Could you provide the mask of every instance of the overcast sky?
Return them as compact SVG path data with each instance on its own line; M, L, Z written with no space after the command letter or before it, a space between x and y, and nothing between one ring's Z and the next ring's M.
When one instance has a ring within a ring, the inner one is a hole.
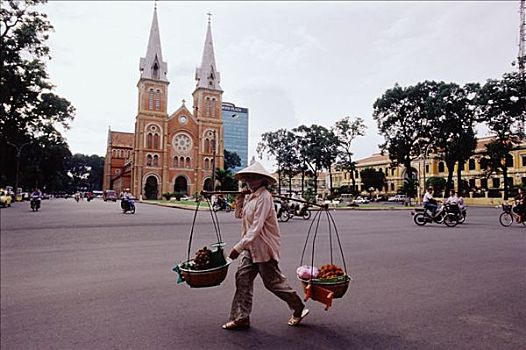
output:
M372 104L396 83L405 86L428 80L464 83L485 81L489 78L498 78L512 69L511 63L518 55L519 1L489 1L356 2L253 2L175 2L162 1L157 3L163 59L168 63L169 95L168 109L170 114L176 110L184 99L191 105L195 68L200 65L207 25L207 13L212 12L212 28L217 68L221 72L223 100L249 109L249 158L254 155L261 133L282 128L291 129L302 124L318 124L329 127L345 116L364 118L368 127L366 135L355 140L354 152L357 160L378 151L378 144L383 142L372 116ZM155 2L103 2L51 1L42 7L55 29L49 40L52 58L47 67L56 93L72 102L76 109L76 118L65 135L73 153L105 155L108 127L116 131L133 132L137 108L137 84L139 77L139 59L145 55ZM265 160L264 164L270 168L272 162Z

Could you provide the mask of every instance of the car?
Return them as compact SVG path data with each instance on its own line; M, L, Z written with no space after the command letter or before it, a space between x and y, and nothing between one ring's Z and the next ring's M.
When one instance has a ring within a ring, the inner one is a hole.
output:
M356 197L353 201L353 204L368 204L369 202L369 200L360 196Z
M396 196L389 197L388 200L390 202L405 202L406 198L406 196L404 195L394 195Z
M0 205L5 208L6 207L10 207L12 202L12 196L4 189L0 189Z
M116 202L118 198L116 191L112 190L107 190L103 192L103 200L106 201L110 200L114 202Z

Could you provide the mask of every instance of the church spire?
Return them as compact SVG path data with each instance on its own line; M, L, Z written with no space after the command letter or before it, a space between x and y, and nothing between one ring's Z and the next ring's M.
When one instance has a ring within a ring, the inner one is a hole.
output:
M213 44L210 18L211 14L208 12L208 25L205 42L202 59L201 66L196 69L195 79L197 80L196 88L205 88L215 90L221 90L220 84L220 74L216 68Z
M155 5L153 19L151 27L146 56L140 59L140 64L141 78L164 81L167 81L167 64L162 59L161 45L158 22L157 15L157 9Z

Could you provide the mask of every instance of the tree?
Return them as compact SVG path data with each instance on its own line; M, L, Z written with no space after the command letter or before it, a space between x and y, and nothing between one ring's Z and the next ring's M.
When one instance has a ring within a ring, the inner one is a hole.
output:
M237 182L234 178L231 171L228 169L223 169L217 168L215 171L215 180L220 184L216 186L216 190L231 191L233 191L237 190L238 186L237 187Z
M363 186L371 192L369 189L372 188L377 190L381 190L385 184L385 175L382 171L378 171L373 168L366 168L360 172L361 179Z
M392 89L387 90L382 97L376 100L373 106L373 117L377 122L380 134L384 136L385 141L380 147L382 151L387 151L393 166L401 164L404 166L409 179L413 179L413 170L411 166L411 161L419 156L419 147L416 141L423 138L431 139L430 130L426 113L426 103L428 102L430 87L434 84L431 82L424 82L416 85L405 88L400 87L397 83Z
M49 32L53 29L45 14L37 12L34 8L45 1L41 0L33 0L19 1L10 0L3 1L0 10L0 40L2 49L0 51L0 155L0 179L11 184L16 176L16 169L12 165L16 160L16 149L25 144L31 143L34 150L43 144L39 143L43 140L63 139L55 126L59 124L67 129L75 111L69 101L52 93L53 85L49 82L47 73L45 69L45 60L49 59L49 49L45 43L49 36ZM20 172L24 173L28 171L25 166L21 166Z
M233 169L237 167L241 166L241 159L237 153L235 152L231 152L225 149L224 150L224 169L226 170Z
M461 172L465 162L473 153L476 147L476 140L474 128L475 117L474 110L475 110L474 97L479 88L478 84L469 84L463 87L453 83L447 83L441 82L428 85L432 88L427 105L427 117L431 126L432 134L432 144L440 157L444 160L448 170L448 178L446 184L446 194L453 188L453 176L455 164L457 164L458 188L460 193L462 184Z
M447 180L441 177L431 177L426 180L426 185L425 183L426 188L428 187L432 187L434 193L442 193L444 190L446 186Z
M479 99L479 107L477 111L478 120L484 122L488 127L491 132L495 134L495 138L490 144L486 145L486 154L490 160L484 164L488 166L489 171L502 172L504 179L504 199L508 199L509 193L509 188L507 178L507 165L506 158L511 150L523 140L525 139L524 126L526 119L526 78L517 72L504 74L501 80L488 80L480 90Z
M340 142L337 152L336 170L339 170L350 173L352 182L352 192L356 192L356 183L355 176L356 164L353 160L353 154L351 149L352 143L356 137L365 135L366 127L362 118L358 117L352 121L349 117L345 117L338 121L337 121L333 130Z
M262 141L258 143L257 152L261 158L264 152L266 152L272 156L273 156L276 161L278 169L278 193L281 193L281 179L283 175L287 175L289 178L289 191L291 191L291 178L299 172L300 161L297 152L298 147L296 146L297 140L296 135L290 131L283 129L279 129L273 132L267 132L262 135Z
M334 150L334 143L336 138L333 132L325 128L325 127L314 124L309 127L305 125L301 125L293 130L296 134L300 141L299 146L298 144L301 162L307 166L311 171L314 182L314 193L317 194L317 181L319 172L323 170L324 168L329 169L334 161L335 157Z
M70 190L77 190L81 188L84 188L88 190L96 190L102 188L103 177L104 157L93 155L90 156L82 154L74 154L71 158L67 160L67 168L66 170L71 180Z

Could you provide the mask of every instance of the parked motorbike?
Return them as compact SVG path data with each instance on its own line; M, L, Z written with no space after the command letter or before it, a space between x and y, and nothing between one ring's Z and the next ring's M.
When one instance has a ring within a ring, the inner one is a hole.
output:
M447 227L454 227L459 223L459 219L462 215L458 212L458 205L450 205L446 204L439 207L436 212L434 217L431 212L424 208L416 208L414 213L412 212L414 223L420 226L424 226L425 224L434 222L440 224L444 223Z
M123 211L123 214L129 212L132 214L136 213L135 212L135 204L134 199L130 198L123 198L121 201L121 207Z
M233 208L232 206L226 199L218 198L213 204L212 208L214 212L220 211L223 210L227 212L230 212Z
M32 210L33 211L37 211L40 209L41 203L41 198L37 196L33 196L30 201L30 206Z

